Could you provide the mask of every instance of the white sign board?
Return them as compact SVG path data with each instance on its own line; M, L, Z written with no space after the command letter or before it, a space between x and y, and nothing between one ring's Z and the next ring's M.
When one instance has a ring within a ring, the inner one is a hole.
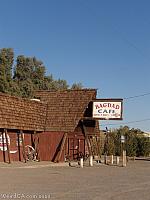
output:
M103 119L107 120L112 119L117 120L115 119L122 120L122 99L103 99L101 100L97 100L93 102L93 118Z

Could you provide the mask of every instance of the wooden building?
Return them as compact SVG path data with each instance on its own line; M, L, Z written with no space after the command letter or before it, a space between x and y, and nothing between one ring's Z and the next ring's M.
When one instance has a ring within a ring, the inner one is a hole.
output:
M86 153L90 151L90 144L88 141L88 137L95 135L99 132L99 128L98 121L92 120L92 102L96 97L96 89L83 89L81 90L49 91L37 91L35 95L41 101L23 99L0 93L0 161L8 162L15 161L20 161L30 159L27 155L27 152L29 157L33 150L36 155L36 160L59 161L63 161L68 158L71 159L76 159L81 154L85 155Z

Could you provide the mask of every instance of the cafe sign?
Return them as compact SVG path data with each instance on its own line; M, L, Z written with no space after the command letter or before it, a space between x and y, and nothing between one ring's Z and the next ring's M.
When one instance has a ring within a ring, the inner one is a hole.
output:
M122 120L123 100L124 99L98 99L94 101L93 102L93 114L92 112L93 118L94 118L106 120Z

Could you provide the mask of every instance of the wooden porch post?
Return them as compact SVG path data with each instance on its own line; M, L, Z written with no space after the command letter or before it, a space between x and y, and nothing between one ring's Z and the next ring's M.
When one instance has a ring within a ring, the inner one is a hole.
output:
M25 163L27 162L25 152L25 148L23 135L23 131L21 129L20 131L21 137L23 150L23 156Z
M6 162L6 158L4 148L4 130L2 130L2 139L3 151L3 158L4 162Z
M34 131L34 147L36 154L36 160L39 161L40 161L40 154L39 143L39 139L38 135L36 131Z
M85 125L84 125L83 121L81 121L82 125L82 130L85 137L85 142L86 140L89 152L89 155L92 155L91 145L89 140L88 136Z
M20 162L21 160L21 156L20 152L21 148L20 147L20 134L21 133L17 132L17 138L18 148L19 160Z
M67 144L68 148L68 155L70 158L70 139L68 137L68 146Z
M10 151L8 142L7 133L7 129L4 129L4 131L6 142L8 155L8 159L9 165L11 163L10 156Z

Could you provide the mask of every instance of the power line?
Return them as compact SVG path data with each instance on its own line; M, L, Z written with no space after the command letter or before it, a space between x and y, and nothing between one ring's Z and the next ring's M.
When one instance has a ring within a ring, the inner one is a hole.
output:
M150 121L150 118L145 118L147 119L144 119L132 121L120 123L116 124L118 123L114 124L115 123L110 124L112 123L107 123L106 125L106 123L99 126L112 126L125 125L130 124L143 122ZM141 97L150 95L150 92L142 94L128 97L122 99L126 100L133 99Z
M137 123L148 121L150 121L150 118L148 118L146 119L139 120L133 121L125 122L117 124L104 124L99 126L113 126L124 125L128 124Z
M146 58L147 61L150 61L149 57L145 55L146 54L142 51L141 51L140 47L139 49L137 45L136 45L125 36L117 25L115 25L109 21L106 21L108 27L109 26L113 29L110 29L114 32L118 33L120 35L120 39L126 43L129 45L127 46L129 46L136 50L142 57ZM85 6L86 6L86 7L92 15L98 19L101 19L99 15L86 3L88 2L81 1L82 5Z
M107 22L107 24L111 25L111 27L112 27L114 31L116 31L120 34L120 38L126 42L127 44L128 42L128 45L135 49L136 49L137 52L141 54L141 55L145 57L145 54L132 42L125 37L124 37L122 33L116 25L115 27L112 23L108 22L110 23ZM88 2L82 1L81 2L83 6L87 6L85 7L90 11L92 15L96 17L96 19L100 19L100 16L86 3ZM123 98L124 100L133 99L145 96L150 95L150 92L146 93L138 95L127 97ZM149 59L147 56L146 58L149 60Z
M137 98L150 95L150 92L149 92L147 93L146 93L138 95L128 97L122 98L125 100Z
M145 93L137 95L127 97L123 97L123 100L125 100L137 98L150 95L150 92L146 92L148 93ZM97 90L100 90L98 87ZM106 99L107 99L107 98L106 97Z

